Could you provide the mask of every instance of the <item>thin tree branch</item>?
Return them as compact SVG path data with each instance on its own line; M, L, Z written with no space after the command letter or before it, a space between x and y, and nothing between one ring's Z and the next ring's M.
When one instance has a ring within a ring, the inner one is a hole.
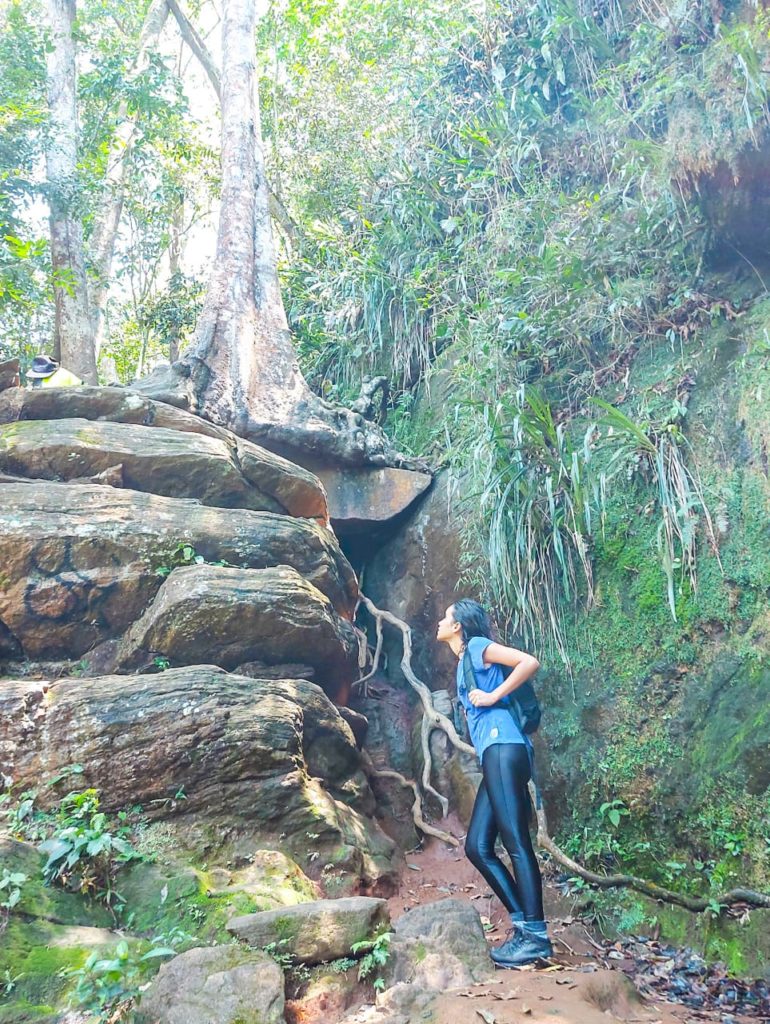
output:
M183 9L179 0L166 0L167 5L177 22L182 37L196 57L207 74L217 96L221 104L221 78L218 68L203 39Z

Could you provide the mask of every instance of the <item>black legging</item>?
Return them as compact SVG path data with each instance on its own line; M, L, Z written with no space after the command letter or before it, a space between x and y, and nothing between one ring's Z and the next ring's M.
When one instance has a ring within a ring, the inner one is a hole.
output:
M532 845L529 829L530 800L527 786L531 773L529 758L525 744L518 743L493 744L485 750L482 761L483 779L478 791L465 843L465 853L510 913L521 912L527 921L543 921L542 884L539 867ZM512 863L516 880L495 853L495 844L498 833Z

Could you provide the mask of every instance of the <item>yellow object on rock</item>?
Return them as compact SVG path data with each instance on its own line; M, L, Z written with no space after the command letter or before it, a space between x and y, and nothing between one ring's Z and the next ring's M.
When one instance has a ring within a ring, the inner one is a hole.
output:
M35 388L40 387L49 388L82 385L83 381L72 372L62 367L60 367L49 376L42 378L33 378L30 386Z

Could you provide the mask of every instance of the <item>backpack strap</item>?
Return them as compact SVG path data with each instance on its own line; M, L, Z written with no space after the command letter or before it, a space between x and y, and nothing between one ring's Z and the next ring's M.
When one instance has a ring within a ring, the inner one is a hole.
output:
M478 688L478 682L470 653L466 647L463 656L463 679L468 693L471 689ZM500 706L508 710L526 744L527 739L521 725L515 703L508 695L499 702Z

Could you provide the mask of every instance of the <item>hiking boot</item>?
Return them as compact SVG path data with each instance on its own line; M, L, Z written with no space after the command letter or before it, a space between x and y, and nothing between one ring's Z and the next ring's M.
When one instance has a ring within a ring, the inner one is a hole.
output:
M490 955L493 961L497 964L506 961L512 957L519 945L524 939L522 928L514 927L508 938L502 943L498 947L490 949Z
M551 943L547 937L528 932L522 929L511 939L496 949L490 951L491 957L496 965L502 967L517 967L552 957L553 951Z

